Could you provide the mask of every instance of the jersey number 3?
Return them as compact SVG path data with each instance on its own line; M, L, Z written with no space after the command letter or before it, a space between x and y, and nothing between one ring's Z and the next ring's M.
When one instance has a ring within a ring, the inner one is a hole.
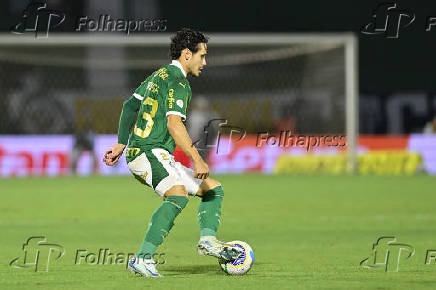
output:
M156 112L158 108L158 101L149 97L148 97L144 100L143 104L146 105L151 105L152 107L150 113L144 112L142 117L145 121L146 119L145 129L142 129L138 128L135 124L134 133L134 134L142 138L146 138L150 135L152 128L154 124L153 118L155 117Z

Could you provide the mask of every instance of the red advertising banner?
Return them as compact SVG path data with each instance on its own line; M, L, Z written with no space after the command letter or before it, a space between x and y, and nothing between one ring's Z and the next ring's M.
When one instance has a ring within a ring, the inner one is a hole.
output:
M221 137L218 146L211 146L209 154L209 164L213 173L232 173L255 172L273 173L276 166L278 158L282 156L335 156L346 150L346 140L344 136L308 135L299 135L293 136L283 133L274 135L248 135L241 139L230 140L229 137ZM72 174L71 159L74 147L74 138L69 135L55 135L51 136L39 135L27 135L17 136L11 135L9 136L0 136L0 177L40 175L54 176ZM404 151L417 153L421 156L425 171L436 176L436 135L429 135L413 134L411 135L389 136L360 136L358 150L359 154L378 151ZM80 151L77 160L77 175L87 175L95 172L103 175L118 174L130 174L123 157L117 166L111 167L106 166L100 161L105 151L115 143L117 139L116 135L99 135L94 137L93 151ZM176 150L175 155L177 160L185 164L190 164L183 152Z

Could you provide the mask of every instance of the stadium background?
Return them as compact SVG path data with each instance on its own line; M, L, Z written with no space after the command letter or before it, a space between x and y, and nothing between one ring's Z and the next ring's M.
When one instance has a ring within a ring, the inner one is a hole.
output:
M322 147L307 151L304 146L287 150L274 146L255 147L257 132L279 133L284 129L311 136L345 135L344 47L307 46L299 44L287 46L240 46L210 45L207 68L199 79L192 79L193 97L201 100L194 105L197 133L210 118L226 118L230 124L245 129L248 135L242 142L233 143L230 154L208 156L212 172L226 187L224 224L219 234L229 240L235 237L248 241L254 248L257 260L252 272L241 280L224 280L232 288L258 288L267 285L279 288L397 288L416 289L431 286L433 266L424 264L425 251L434 247L436 148L436 99L434 79L436 31L425 32L426 17L436 15L436 3L397 1L399 7L417 15L414 24L401 30L399 39L388 39L380 35L364 35L360 31L370 20L378 1L278 2L220 2L128 1L73 1L47 0L47 7L66 14L65 23L49 32L48 42L66 32L80 38L99 34L74 31L78 16L98 17L103 14L122 19L166 19L166 31L115 35L127 40L137 37L153 37L173 32L182 27L192 27L213 35L237 36L254 33L260 37L274 37L277 33L314 35L351 34L358 40L358 70L359 170L357 175L347 175L343 149ZM36 46L16 44L21 40L40 42L31 31L21 35L10 33L10 28L20 22L29 1L8 0L0 3L0 42L0 126L0 224L4 237L0 243L0 279L9 288L67 289L140 287L142 282L122 276L120 267L97 268L93 265L73 265L74 249L108 247L114 251L134 251L143 234L140 230L160 201L128 176L119 175L128 173L124 159L117 167L109 168L100 162L104 150L114 144L121 105L146 75L168 60L166 46L75 45L70 47L53 44ZM161 270L169 279L154 286L174 289L174 280L184 288L196 288L204 282L222 289L218 266L197 256L192 246L197 238L194 200L188 206L163 248L169 262ZM54 264L47 276L34 275L6 265L19 254L22 244L31 235L47 236L50 242L63 244L67 251L63 260ZM401 276L384 276L384 272L364 272L358 263L370 254L371 246L379 237L389 235L417 247L414 260L401 259ZM12 36L15 44L3 45Z
M303 33L354 32L358 38L359 88L358 114L360 139L358 149L360 153L376 150L396 150L418 152L422 161L411 161L409 156L396 156L399 163L412 165L412 172L436 173L435 141L432 137L419 135L426 130L433 133L436 99L433 90L431 69L435 60L427 58L436 42L431 32L425 32L423 21L432 14L430 8L426 10L412 3L403 5L418 16L415 24L402 31L399 39L360 34L361 28L371 20L371 15L376 6L372 2L353 4L343 1L320 5L316 10L304 3L291 4L279 3L271 6L256 2L248 6L232 3L232 10L223 5L212 4L217 13L206 18L194 8L187 8L180 4L162 1L130 1L125 3L111 1L103 7L99 1L76 1L72 4L64 1L48 1L49 8L66 14L65 22L51 33L72 33L76 36L90 33L76 31L79 16L98 19L100 15L109 15L114 19L156 19L165 21L165 32L175 31L181 24L211 33L277 33L284 32ZM2 95L1 102L4 112L1 116L0 171L2 176L80 173L127 173L126 168L110 170L95 162L112 140L106 135L116 133L121 103L145 77L168 58L165 46L153 47L82 46L78 47L65 46L23 47L18 44L3 47L0 62ZM191 79L198 101L193 110L204 112L197 120L207 124L205 115L226 119L231 125L240 127L254 136L259 132L278 133L284 129L296 134L345 134L344 51L341 46L316 53L306 53L304 45L297 45L287 47L280 46L265 48L256 45L235 47L217 46L210 51L210 72L199 79ZM236 143L226 162L220 158L211 166L218 172L273 171L279 153L264 153L251 142L251 152L238 154L242 143ZM21 20L29 1L4 1L2 5L2 31L6 32ZM50 138L51 150L44 145L29 146L37 141L45 143L40 135ZM204 125L196 123L191 131L196 140L201 137L199 131ZM132 36L156 34L161 32L136 32ZM241 9L247 12L244 18L238 17L237 12ZM397 169L393 165L391 173L407 172ZM298 165L291 172L305 171ZM322 160L313 172L325 166ZM259 17L259 9L269 12ZM386 158L384 153L371 159ZM216 15L227 14L225 21ZM262 61L262 53L271 59ZM296 147L298 155L305 152ZM191 6L202 5L194 1ZM391 145L378 146L380 142Z

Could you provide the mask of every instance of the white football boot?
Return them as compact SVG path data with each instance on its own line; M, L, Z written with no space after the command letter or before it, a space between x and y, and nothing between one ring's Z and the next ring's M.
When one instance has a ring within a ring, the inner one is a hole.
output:
M135 257L131 258L128 263L128 270L136 274L147 277L158 278L162 277L164 276L160 275L156 269L156 264L153 259L149 259L139 258L135 256Z
M198 253L201 255L207 255L222 259L229 261L234 260L240 257L243 252L243 250L236 246L230 245L232 244L227 244L218 240L213 236L205 236L200 238L200 240L197 245Z

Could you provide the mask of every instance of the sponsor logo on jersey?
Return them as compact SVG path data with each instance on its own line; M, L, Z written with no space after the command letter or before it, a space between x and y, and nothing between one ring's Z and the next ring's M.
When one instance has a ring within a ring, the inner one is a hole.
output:
M173 108L173 104L175 100L173 97L174 93L174 89L170 89L169 92L169 97L168 99L169 105L168 104L170 110L171 109Z

